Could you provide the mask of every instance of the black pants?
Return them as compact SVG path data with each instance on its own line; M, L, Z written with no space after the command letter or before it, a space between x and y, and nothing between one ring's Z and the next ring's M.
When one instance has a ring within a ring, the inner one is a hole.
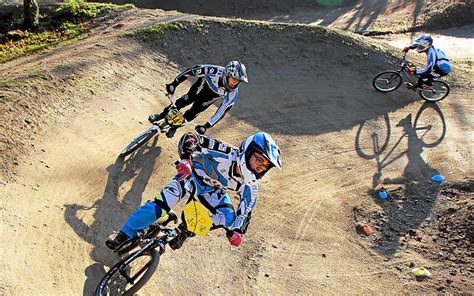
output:
M432 84L433 79L435 78L437 78L430 73L432 72L428 72L419 76L418 80L417 85L419 88L422 88L423 84L424 83L429 86L433 85ZM434 69L434 73L438 74L440 78L447 75L445 74L438 69L440 68L435 67Z
M185 107L192 104L192 105L184 114L184 116L187 121L191 121L196 118L198 114L206 110L215 100L219 95L213 91L203 79L204 78L198 78L197 80L191 87L187 94L179 98L175 103L176 107L180 110ZM160 119L165 117L171 105L163 110L159 117Z

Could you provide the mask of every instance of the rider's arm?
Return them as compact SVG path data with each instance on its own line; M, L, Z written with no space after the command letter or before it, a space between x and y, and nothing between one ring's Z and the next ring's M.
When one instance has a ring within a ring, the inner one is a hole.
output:
M199 144L200 150L202 153L211 154L215 157L221 157L219 156L225 157L231 153L233 148L238 149L224 142L207 136L202 135L198 138L200 138Z
M178 152L181 159L190 159L195 152L210 154L212 154L215 158L220 156L225 157L232 152L232 149L239 149L226 143L212 138L207 136L199 136L190 132L183 134L180 140L178 146Z
M404 48L403 51L404 52L406 53L410 50L414 49L419 45L415 43L416 44L413 44Z
M423 74L432 72L434 68L436 61L436 55L435 50L431 47L427 55L427 64L424 68L420 69L417 69L415 73L417 75L421 75Z
M197 65L192 67L188 68L180 73L175 79L172 83L176 88L180 83L181 83L186 80L190 77L202 77L206 75L207 74L214 74L218 72L218 66L212 65Z
M245 184L243 189L241 192L240 202L236 211L236 217L230 228L230 229L238 232L242 234L245 234L250 221L251 213L256 204L257 195L259 190L258 183L254 182L256 183L250 184Z
M213 126L225 116L225 115L233 106L236 103L238 95L238 89L236 89L231 92L227 92L221 104L215 114L206 122L205 127L208 128Z

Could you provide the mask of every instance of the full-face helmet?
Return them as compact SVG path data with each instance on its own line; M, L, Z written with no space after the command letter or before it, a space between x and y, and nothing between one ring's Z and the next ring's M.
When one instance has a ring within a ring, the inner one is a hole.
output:
M415 40L415 44L417 45L416 49L419 53L427 51L432 45L433 43L433 38L428 34L424 34Z
M239 61L231 61L225 66L224 77L223 81L224 85L228 91L231 91L236 88L238 84L232 87L229 85L229 81L228 81L230 77L237 79L240 82L238 83L243 82L248 83L247 73L245 65Z
M262 132L258 132L250 136L245 139L240 146L239 163L240 169L243 176L245 180L256 180L261 178L267 171L273 167L282 168L281 152L277 144L268 133ZM265 171L259 173L253 169L251 167L249 162L251 157L255 152L260 153L270 164Z

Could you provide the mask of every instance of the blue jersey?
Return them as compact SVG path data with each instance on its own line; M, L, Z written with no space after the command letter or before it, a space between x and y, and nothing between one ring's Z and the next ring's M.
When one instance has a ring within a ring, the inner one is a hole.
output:
M240 223L244 221L247 216L255 206L259 188L258 180L245 180L240 173L238 162L239 156L239 148L205 136L201 136L199 145L201 151L193 154L192 159L194 171L194 177L196 181L217 188L234 191L238 193L240 197L239 205L236 212L237 216L234 222L233 228L240 228Z
M433 72L435 69L435 67L441 69L451 69L451 65L446 55L442 50L434 48L432 45L426 53L427 55L427 63L425 67L420 69L416 70L415 74L420 75L421 75Z

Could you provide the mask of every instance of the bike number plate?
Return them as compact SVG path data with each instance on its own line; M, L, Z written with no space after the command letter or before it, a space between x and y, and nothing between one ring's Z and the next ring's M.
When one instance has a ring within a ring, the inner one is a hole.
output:
M167 121L170 125L175 126L181 126L185 121L185 119L183 115L177 110L170 110L170 111L167 116Z
M195 201L190 201L183 210L186 223L187 230L196 234L200 236L205 236L209 232L213 222L208 213L207 209L200 203Z

